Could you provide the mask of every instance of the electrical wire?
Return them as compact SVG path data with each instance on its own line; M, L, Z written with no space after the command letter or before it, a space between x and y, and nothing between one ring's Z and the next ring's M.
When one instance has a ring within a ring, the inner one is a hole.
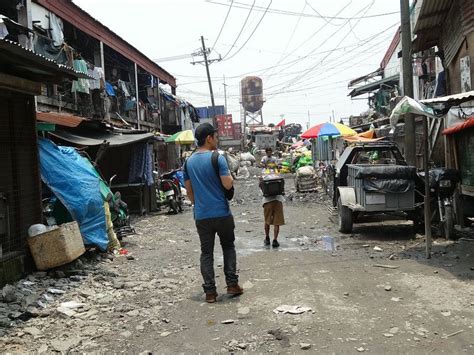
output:
M330 52L320 61L314 65L309 68L300 75L295 77L288 81L287 85L283 86L282 90L289 88L300 80L305 77L318 66L333 53L331 52ZM364 15L368 12L375 2L375 0L373 0L371 4L357 12L356 15L364 11ZM343 26L342 26L323 42L323 44L324 44L341 30L350 20L347 20ZM341 40L336 47L336 48L346 39L350 32L348 32ZM356 25L360 22L360 19L359 19ZM310 54L312 54L311 51Z
M351 17L331 16L322 16L315 14L302 14L303 17L317 18L324 19L322 18L337 20L346 20L353 19L351 20L360 19L368 19L372 18L383 17L398 14L400 13L397 11L395 12L391 12L360 16ZM267 12L282 15L299 16L299 13L285 10L273 9ZM239 2L235 2L233 6L235 8L246 9L250 8L248 4ZM229 6L229 4L220 2L213 0L204 0L207 2L213 4L224 6ZM261 6L255 6L254 9L256 11L263 11L266 9Z
M223 23L221 27L217 37L213 44L210 48L211 48L211 52L214 49L219 39L224 28L228 18L233 5L234 0L232 0L226 15Z
M237 51L235 52L229 57L227 59L223 58L223 60L229 60L236 56L245 46L249 41L252 37L260 25L267 12L268 11L265 11L255 27L247 39ZM273 0L270 0L270 1L266 9L267 10L269 9L271 5Z
M254 0L252 5L244 22L241 29L235 40L233 44L229 50L222 58L223 61L227 56L230 53L240 37L245 28L245 27L252 12L256 2L256 0Z
M297 51L302 47L306 45L307 45L308 41L312 40L314 37L328 25L328 23L325 23L314 32L297 46L293 51L289 53L277 63L277 65L281 63L281 61L285 60L286 59L293 53ZM340 9L336 14L336 16L342 13L352 2L352 0L350 0L347 4ZM303 60L307 58L309 56L304 56L296 60L292 63L290 64L294 64ZM314 47L317 48L319 47Z

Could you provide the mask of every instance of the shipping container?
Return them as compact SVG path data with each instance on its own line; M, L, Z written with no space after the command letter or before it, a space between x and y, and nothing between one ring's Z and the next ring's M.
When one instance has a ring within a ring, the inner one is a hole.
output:
M217 115L216 118L218 133L219 137L233 137L234 135L234 129L232 119L232 115L228 114L229 115Z

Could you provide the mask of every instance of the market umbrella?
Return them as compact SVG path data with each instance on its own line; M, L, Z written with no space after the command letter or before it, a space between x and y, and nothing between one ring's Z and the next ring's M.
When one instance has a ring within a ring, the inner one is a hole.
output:
M192 130L184 130L186 131L181 131L174 134L167 138L166 138L165 142L167 143L188 144L193 144L195 141L194 135Z
M339 123L323 123L312 127L303 133L300 138L310 139L315 138L322 136L350 136L358 133L349 127Z

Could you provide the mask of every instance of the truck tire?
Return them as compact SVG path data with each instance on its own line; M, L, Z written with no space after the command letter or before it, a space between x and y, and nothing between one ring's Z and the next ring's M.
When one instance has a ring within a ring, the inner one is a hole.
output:
M347 206L343 206L341 200L339 196L337 207L338 205L338 219L339 231L342 233L351 233L353 228L353 212Z
M444 231L444 235L447 240L452 240L454 237L454 222L453 207L451 206L445 206L445 214Z

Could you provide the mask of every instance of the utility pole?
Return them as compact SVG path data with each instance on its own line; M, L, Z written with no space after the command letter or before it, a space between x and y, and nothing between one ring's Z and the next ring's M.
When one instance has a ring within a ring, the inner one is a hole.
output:
M208 81L212 107L214 115L213 118L212 116L214 125L216 125L215 116L215 104L213 91L211 78L209 69L209 65L214 62L222 60L220 56L218 59L209 59L208 56L210 53L210 49L206 48L204 38L205 37L201 36L201 40L202 48L195 53L191 54L194 56L203 56L204 60L202 61L194 61L190 63L194 65L197 64L204 64L206 68L206 70Z
M227 100L226 87L228 86L225 81L225 74L223 77L224 94L225 104L224 109L224 113L227 114Z
M412 57L411 27L410 18L409 0L400 0L401 24L402 52L403 88L403 94L413 99L413 80ZM405 114L405 140L404 138L405 145L405 158L409 166L416 166L416 145L415 122L414 114Z

